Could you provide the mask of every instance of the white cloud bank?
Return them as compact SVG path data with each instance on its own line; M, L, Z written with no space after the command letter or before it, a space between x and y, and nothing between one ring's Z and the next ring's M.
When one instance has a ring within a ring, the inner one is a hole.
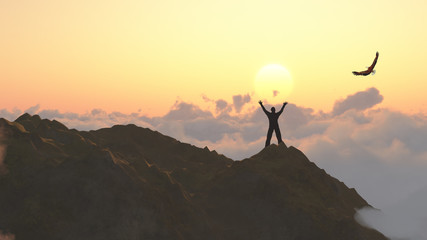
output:
M363 225L372 228L376 229L383 233L384 235L393 240L397 239L418 240L427 240L427 209L426 205L427 199L427 187L426 187L410 195L392 206L386 207L380 210L376 210L371 208L360 209L356 215L356 220Z
M344 182L350 187L354 187L370 204L385 211L387 207L396 204L427 185L427 116L420 114L411 115L387 109L374 107L383 101L383 97L376 88L369 88L337 101L330 113L316 112L308 108L289 103L278 120L285 143L301 149L310 159L333 176ZM206 146L236 160L247 158L263 149L268 125L268 120L257 104L257 100L247 94L233 96L233 102L228 102L222 99L212 99L202 96L206 103L212 104L213 112L201 108L195 104L181 101L176 103L166 115L161 117L147 117L140 113L125 114L118 112L107 113L101 109L95 109L85 114L63 113L57 110L41 110L37 104L24 112L38 114L43 118L55 119L63 123L68 127L83 130L97 129L114 125L131 123L153 129L182 141L201 147ZM4 109L0 111L0 116L13 120L23 113L19 110L8 111ZM265 103L267 110L272 107ZM274 135L272 141L277 142ZM427 202L427 196L423 199Z

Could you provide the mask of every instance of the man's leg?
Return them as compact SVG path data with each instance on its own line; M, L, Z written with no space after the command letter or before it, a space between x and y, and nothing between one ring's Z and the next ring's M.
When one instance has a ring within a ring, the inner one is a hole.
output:
M281 137L281 133L279 127L278 126L273 130L275 130L277 139L278 140L278 144L282 143L283 142Z
M267 137L265 145L265 147L269 146L270 144L271 139L273 131L273 128L269 128L268 130Z

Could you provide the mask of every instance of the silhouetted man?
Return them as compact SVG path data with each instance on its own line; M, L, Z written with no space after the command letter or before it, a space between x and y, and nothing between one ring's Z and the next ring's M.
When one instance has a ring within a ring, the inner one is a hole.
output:
M276 136L279 144L283 142L282 140L280 131L278 123L278 119L280 115L283 111L285 107L287 104L287 102L283 103L283 105L279 112L276 113L274 107L271 108L271 112L268 112L265 108L262 103L262 101L259 101L259 103L267 116L269 120L269 128L267 133L267 137L265 145L265 147L269 146L270 144L271 139L273 131L277 132L276 133Z

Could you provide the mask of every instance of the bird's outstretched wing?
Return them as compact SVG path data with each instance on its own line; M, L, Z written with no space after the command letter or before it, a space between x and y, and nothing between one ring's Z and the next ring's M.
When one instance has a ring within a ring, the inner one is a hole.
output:
M352 73L355 75L361 75L366 76L372 73L377 62L379 55L378 51L377 53L376 51L376 56L373 62L370 67L369 66L367 70L358 72L359 71L353 71Z
M371 74L367 71L369 70L364 70L366 71L359 71L361 72L353 71L352 73L357 76L360 75L361 75L365 76Z

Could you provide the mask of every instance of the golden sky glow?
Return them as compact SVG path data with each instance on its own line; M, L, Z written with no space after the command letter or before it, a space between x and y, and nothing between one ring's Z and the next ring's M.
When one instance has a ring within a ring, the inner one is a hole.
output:
M254 79L260 68L271 63L281 64L288 69L294 82L294 89L287 101L303 106L326 111L332 108L334 101L349 94L375 86L385 98L382 105L407 112L427 112L426 98L427 82L426 64L427 60L427 14L427 2L423 0L340 1L336 0L279 1L265 0L254 1L240 0L233 1L173 0L160 1L112 0L75 1L55 0L22 1L0 0L0 96L1 108L27 108L39 103L42 108L54 108L63 111L85 112L95 108L102 108L108 111L134 112L140 109L148 115L160 115L166 113L178 97L184 100L197 103L204 101L200 97L202 93L213 99L230 99L234 95L254 92ZM355 77L350 72L356 70L363 70L372 63L376 50L380 53L375 76Z
M256 93L255 97L259 99L268 101L269 103L276 104L282 104L292 91L293 87L293 82L291 76L286 68L279 64L268 64L260 69L255 78L254 84L255 92Z

